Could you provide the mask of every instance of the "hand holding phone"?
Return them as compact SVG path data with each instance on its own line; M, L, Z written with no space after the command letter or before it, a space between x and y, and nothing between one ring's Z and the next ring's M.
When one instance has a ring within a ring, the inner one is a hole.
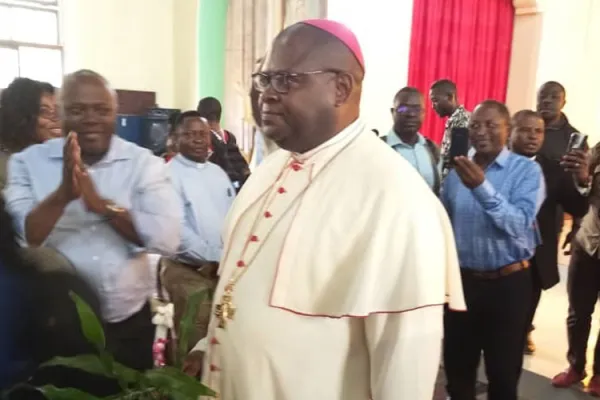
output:
M452 165L454 162L454 158L462 156L467 157L470 146L469 137L469 133L468 128L458 127L456 128L452 128L451 133L451 144L449 152L450 159Z
M587 140L588 136L585 134L578 132L575 132L571 133L566 152L567 153L571 152L573 150L584 150L587 144Z
M589 163L587 151L587 135L577 132L573 132L570 137L567 148L567 152L562 158L560 164L566 172L572 173L579 186L586 187L589 183Z

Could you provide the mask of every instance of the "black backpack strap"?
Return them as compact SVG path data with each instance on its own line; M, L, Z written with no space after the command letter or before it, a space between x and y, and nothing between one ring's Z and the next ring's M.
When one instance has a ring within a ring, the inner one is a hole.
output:
M441 156L440 150L438 146L431 140L428 138L424 138L426 139L426 143L429 150L434 159L434 162L437 164L435 165L439 164Z
M440 151L438 147L434 142L427 138L425 138L426 142L426 146L427 146L432 163L432 167L434 172L434 185L433 189L435 194L439 196L441 185L441 177L439 172L438 167L440 160Z

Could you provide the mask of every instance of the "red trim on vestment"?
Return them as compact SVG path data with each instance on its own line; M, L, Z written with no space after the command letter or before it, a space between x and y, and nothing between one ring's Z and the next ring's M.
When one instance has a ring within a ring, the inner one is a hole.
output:
M440 303L436 304L430 304L412 308L403 310L387 311L373 311L368 314L364 315L360 315L344 314L339 316L335 316L323 314L310 314L297 311L283 307L278 306L269 304L270 307L283 310L301 316L316 317L337 319L346 318L366 318L372 315L387 314L398 314L417 310L431 307L444 306L446 303Z

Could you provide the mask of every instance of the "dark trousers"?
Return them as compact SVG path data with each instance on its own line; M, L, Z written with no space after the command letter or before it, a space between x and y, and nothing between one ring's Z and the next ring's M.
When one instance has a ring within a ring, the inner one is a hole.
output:
M572 247L572 253L569 266L567 287L569 302L569 310L567 322L569 348L567 356L570 366L577 372L582 374L585 369L587 344L591 326L591 317L600 292L600 260L590 256L574 241ZM595 375L600 374L600 335L595 347L593 371Z
M462 278L464 294L468 312L459 312L446 309L444 320L445 328L444 351L444 367L447 379L447 392L452 400L476 400L475 388L479 363L483 351L486 374L488 379L488 400L517 400L517 388L521 373L526 330L529 323L531 296L531 270L522 270L494 280L484 280L474 277L463 271Z
M152 350L155 332L155 327L152 323L152 317L150 304L146 303L142 309L127 319L117 323L111 323L105 324L105 333L107 346L107 350L114 356L115 360L131 368L141 371L153 368L153 355Z
M155 328L151 321L152 316L150 306L147 302L142 309L127 319L117 323L104 324L107 351L111 353L116 361L128 367L141 371L153 368L153 360L152 347L154 339ZM83 374L79 376L70 372L69 379L77 379L78 384L88 392L98 397L105 397L114 395L121 392L119 384L114 380L97 375ZM78 371L74 372L82 374Z
M526 333L532 332L535 328L533 324L534 318L541 298L542 290L542 284L539 275L535 269L538 267L533 266L531 270L532 290L532 295L530 311L529 320L529 325Z

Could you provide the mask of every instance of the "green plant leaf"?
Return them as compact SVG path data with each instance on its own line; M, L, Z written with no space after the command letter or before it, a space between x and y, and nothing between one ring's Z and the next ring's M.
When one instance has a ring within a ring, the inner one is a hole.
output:
M42 364L40 368L59 366L78 369L91 374L104 376L110 378L114 378L124 383L124 390L128 384L134 383L142 378L142 374L135 370L125 366L117 362L112 361L112 357L107 354L110 358L109 368L106 362L100 356L92 354L86 355L80 355L73 357L56 357L47 362Z
M99 375L112 378L112 370L106 368L104 364L98 355L90 354L80 355L72 357L56 357L40 365L40 368L52 367L59 366L78 369L95 375Z
M37 389L48 399L51 400L101 400L100 398L96 397L84 392L77 389L71 388L58 388L51 385L47 385Z
M163 368L146 371L144 375L146 380L154 387L163 392L168 393L172 400L197 400L199 396L215 397L216 393L197 380L184 374L181 370L171 367L163 367Z
M188 339L195 326L194 323L200 306L206 299L210 299L211 295L211 289L203 289L190 295L187 300L185 310L180 323L177 341L177 348L175 366L180 369L183 367L184 360L188 353Z
M69 294L75 303L80 320L83 333L87 340L93 344L100 351L105 349L105 337L103 328L101 323L91 308L82 298L72 291Z
M169 397L160 392L153 388L149 389L141 389L129 390L123 393L112 396L105 398L105 400L155 400L162 400L169 399Z
M112 364L113 368L113 373L116 378L119 382L122 388L124 388L130 384L136 384L138 387L140 382L143 378L143 374L136 370L128 367L114 360Z

